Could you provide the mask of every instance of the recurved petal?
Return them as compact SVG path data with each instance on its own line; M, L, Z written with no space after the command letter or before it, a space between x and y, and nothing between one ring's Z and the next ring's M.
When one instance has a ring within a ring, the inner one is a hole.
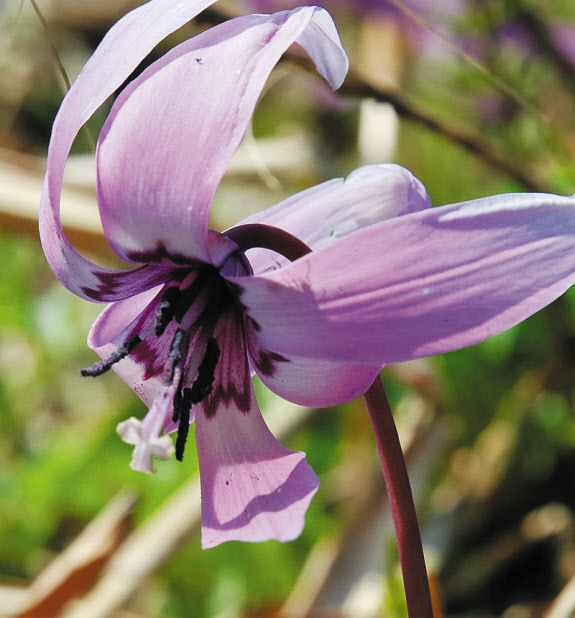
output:
M314 250L320 249L358 230L384 220L431 207L430 199L424 186L410 171L396 164L366 165L354 171L346 178L333 179L300 192L272 207L248 218L240 224L259 223L281 228L300 239ZM275 269L288 263L286 259L267 250L253 249L247 254L255 274Z
M216 338L222 353L216 370L213 393L196 408L196 437L202 488L202 544L206 549L227 541L236 540L253 542L274 539L287 542L297 537L303 529L305 513L319 483L317 477L305 460L305 453L291 451L279 443L267 428L257 404L251 381L242 331L241 316L233 314L226 317Z
M164 383L163 374L168 359L169 349L173 337L174 325L170 324L162 337L156 337L152 328L162 288L154 288L130 298L110 304L102 311L92 326L88 336L88 346L103 359L107 358L132 336L148 331L150 335L132 351L129 355L112 366L114 372L142 399L149 409L160 392Z
M196 411L196 435L202 487L202 547L207 548L232 540L257 542L275 539L283 542L293 540L301 534L307 509L319 486L317 477L305 459L305 453L291 451L280 444L269 431L263 420L252 391L252 406L247 413L232 405L221 405L212 419L203 413Z
M74 293L89 300L113 300L133 294L134 281L139 275L106 269L94 264L82 256L70 243L63 232L60 217L60 200L64 170L71 147L81 127L106 100L129 76L136 67L158 42L212 3L214 0L152 0L129 13L112 28L89 60L76 80L62 103L54 124L48 152L46 172L40 207L40 234L43 248L51 268L63 284ZM100 292L110 279L114 279L115 287L106 290L105 297ZM141 277L136 283L141 283Z
M270 15L255 15L239 17L213 28L181 44L151 66L120 95L101 133L98 151L98 183L100 210L106 235L115 252L126 260L156 262L168 255L180 260L184 257L209 261L206 237L209 215L214 194L227 167L244 134L267 77L283 53L295 41L309 53L321 73L335 87L339 86L347 70L347 60L329 14L322 9L307 6Z
M257 334L260 345L277 353L347 363L384 364L441 353L475 344L518 323L554 300L575 282L575 198L543 194L507 194L426 210L373 225L306 256L279 270L264 275L234 279L248 315L259 327Z

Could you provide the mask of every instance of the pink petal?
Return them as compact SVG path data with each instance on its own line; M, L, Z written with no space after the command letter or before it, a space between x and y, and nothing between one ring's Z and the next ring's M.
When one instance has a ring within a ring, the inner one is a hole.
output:
M333 179L294 195L274 206L250 217L239 224L260 223L281 228L303 241L314 250L320 249L355 231L381 221L431 207L430 199L423 184L405 168L394 164L364 166L354 171L346 178ZM248 257L256 274L271 270L288 263L285 258L264 249L249 250Z
M290 451L278 442L269 431L260 413L251 382L241 327L241 316L231 316L225 322L217 338L222 354L217 368L214 391L210 397L198 406L196 413L196 437L202 488L202 544L204 548L213 547L223 542L234 540L254 542L272 539L288 541L297 537L303 529L305 513L319 483L316 475L306 462L304 453Z
M249 349L251 364L264 384L281 397L298 404L313 407L328 407L343 404L364 394L382 369L381 365L355 365L291 356L287 357L261 347L257 338L257 332L252 331L249 337Z
M336 87L340 84L347 70L347 61L331 18L323 9L303 7L290 12L284 11L271 16L263 15L240 17L213 28L181 44L156 62L121 93L101 133L98 151L98 184L100 209L105 232L109 242L118 255L130 261L159 261L168 254L176 261L188 258L208 261L209 255L206 243L207 226L213 197L223 175L244 134L264 85L271 71L281 56L292 43L297 42L306 49L324 76Z
M354 233L277 271L258 276L231 278L243 290L240 299L255 324L260 345L279 354L351 363L384 364L437 354L475 344L518 323L560 296L575 280L575 202L573 198L542 194L508 194L431 209L382 222Z
M43 248L52 269L61 282L74 293L89 300L95 300L92 290L100 291L110 279L114 279L115 288L99 295L97 300L111 300L131 295L124 288L124 278L128 287L134 287L133 275L127 275L97 266L79 254L64 235L60 219L60 200L64 170L71 147L81 127L106 100L128 77L145 56L164 38L211 4L214 0L152 0L129 13L111 29L84 68L65 98L54 123L48 154L47 167L40 207L40 234Z

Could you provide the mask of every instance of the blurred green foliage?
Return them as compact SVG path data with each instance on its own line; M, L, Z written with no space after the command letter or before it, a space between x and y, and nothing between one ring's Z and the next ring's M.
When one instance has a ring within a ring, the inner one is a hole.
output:
M60 550L64 549L117 493L126 489L139 495L135 523L143 522L199 469L192 439L183 462L159 462L156 476L141 475L129 470L130 450L115 434L114 425L132 415L142 417L145 407L113 374L94 380L81 378L77 370L94 362L84 338L99 308L74 297L57 283L44 260L38 240L3 231L0 240L0 573L4 581L30 582ZM492 617L512 603L526 599L513 588L525 571L509 574L504 592L489 596L491 579L479 579L455 592L449 583L488 542L518 528L526 515L545 504L558 503L575 512L575 423L573 405L575 382L575 294L571 291L551 306L515 328L480 345L431 360L430 370L439 392L421 397L435 411L434 421L445 430L440 452L426 473L430 480L424 489L424 534L441 536L441 570L448 610L462 613L477 609ZM443 120L470 127L501 152L538 172L547 186L559 192L573 193L575 186L573 151L574 111L571 87L554 68L554 59L543 53L529 54L492 36L520 7L540 11L548 21L575 20L573 3L558 0L541 7L539 3L490 2L473 4L476 8L452 24L453 35L487 39L491 45L480 63L541 113L505 95L466 62L449 54L417 64L413 51L406 53L404 91ZM350 508L342 479L363 458L371 465L376 459L368 423L357 404L320 412L290 437L289 447L306 451L323 484L308 513L302 537L289 545L272 542L256 545L232 543L202 552L198 535L182 546L143 594L147 611L175 618L254 615L281 606L294 587L307 557L320 539L336 539L348 530ZM362 161L355 142L360 119L357 101L344 101L340 109L320 105L309 79L282 67L259 106L253 128L256 138L272 138L303 130L309 140L314 166L281 180L281 190L264 193L270 204L282 196L331 176L347 173ZM444 136L407 122L402 124L395 159L423 179L436 205L521 189L519 182L492 168ZM26 152L44 153L58 100L55 71L23 97L10 140ZM401 582L395 567L386 572L387 596L384 609L393 616L404 613ZM393 405L399 407L416 389L404 373L391 371L385 375ZM568 568L557 581L546 581L537 601L548 603L568 575ZM354 40L361 25L341 20L344 37ZM572 558L575 544L571 537L556 554ZM234 205L218 197L223 218ZM267 395L259 384L258 393L265 412ZM88 139L77 150L89 151ZM485 114L487 103L498 111Z

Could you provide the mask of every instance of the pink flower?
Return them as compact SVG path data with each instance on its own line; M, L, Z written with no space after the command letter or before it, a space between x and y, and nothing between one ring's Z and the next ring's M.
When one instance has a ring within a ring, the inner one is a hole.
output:
M169 458L175 449L167 432L177 431L175 453L181 460L190 422L195 419L202 488L202 541L205 548L230 540L291 540L301 533L307 508L319 484L303 453L290 451L272 437L260 413L250 379L252 368L273 391L292 401L311 406L327 406L344 402L364 393L385 364L468 346L519 322L561 294L573 282L575 213L573 199L549 195L505 195L432 209L425 188L410 172L396 165L369 166L299 193L222 234L207 230L212 199L229 162L243 136L266 79L284 50L295 41L304 48L333 88L342 83L348 64L333 22L323 8L303 7L270 15L250 15L231 20L179 45L143 72L119 96L99 136L97 156L99 206L106 238L117 255L138 267L119 271L101 268L79 255L63 234L58 212L63 174L72 143L82 125L121 84L156 43L210 4L209 0L153 0L125 16L103 40L63 102L53 130L40 213L42 247L55 274L68 289L87 300L110 303L92 326L88 342L103 360L83 372L97 376L111 367L150 407L143 421L131 418L117 428L123 439L135 447L131 467L153 472L152 458ZM305 244L315 251L292 262Z

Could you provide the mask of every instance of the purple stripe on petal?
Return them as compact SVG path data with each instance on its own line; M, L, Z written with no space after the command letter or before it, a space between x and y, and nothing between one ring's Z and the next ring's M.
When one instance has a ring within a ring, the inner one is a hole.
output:
M136 250L127 253L126 257L133 262L152 264L165 264L171 267L175 265L190 266L197 265L202 263L191 259L186 255L174 252L168 249L163 242L158 242L155 248L148 250Z
M212 393L201 403L204 414L209 418L213 418L222 406L232 406L237 410L243 413L248 413L252 406L253 393L244 340L243 317L237 310L232 310L220 318L220 321L216 327L216 338L221 354L215 373L214 387Z
M277 364L289 362L291 361L283 355L273 352L268 351L270 350L259 349L252 353L251 354L251 359L257 371L258 375L263 375L269 377L273 377L277 371Z
M96 302L108 302L130 297L165 282L173 276L173 271L145 266L140 268L126 271L93 271L91 285L81 286L82 295L89 300Z

